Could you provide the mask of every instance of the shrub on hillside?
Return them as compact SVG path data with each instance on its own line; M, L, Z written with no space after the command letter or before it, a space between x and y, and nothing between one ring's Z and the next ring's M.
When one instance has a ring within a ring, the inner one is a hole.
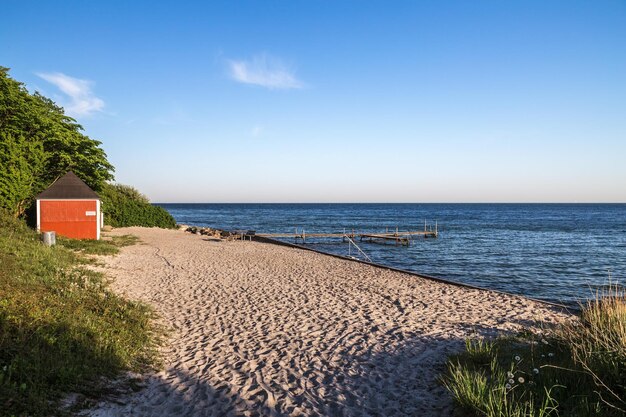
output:
M175 220L166 210L161 207L150 204L148 198L133 187L119 184L106 184L99 193L102 203L102 210L105 216L105 223L109 224L114 227L121 227L138 226L149 227L172 228L176 226Z

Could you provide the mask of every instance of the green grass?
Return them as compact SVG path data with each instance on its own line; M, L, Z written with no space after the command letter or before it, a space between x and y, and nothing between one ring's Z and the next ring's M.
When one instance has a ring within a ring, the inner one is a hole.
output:
M46 247L40 243L39 237L22 223L0 212L0 415L59 415L58 401L66 392L76 392L90 396L97 394L99 377L114 377L124 370L140 370L155 364L157 336L151 320L153 313L147 306L118 297L108 289L102 274L84 268L83 253L114 253L120 245L131 243L131 237L102 243L62 240L60 245Z
M580 319L564 323L540 333L525 332L515 337L501 338L489 341L475 339L468 341L464 352L449 358L447 370L442 379L444 384L453 395L460 410L471 416L517 416L625 416L626 402L626 298L623 292L615 289L608 294L598 295L596 299L583 305Z
M57 244L61 245L66 248L85 254L94 255L114 255L119 253L119 248L132 245L137 243L139 239L133 235L123 235L121 236L114 236L110 239L104 238L101 240L77 239L71 239L60 237L57 238Z

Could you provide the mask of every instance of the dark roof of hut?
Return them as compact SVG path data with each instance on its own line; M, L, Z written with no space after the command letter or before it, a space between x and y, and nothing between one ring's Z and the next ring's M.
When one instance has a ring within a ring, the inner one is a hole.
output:
M78 177L74 173L70 171L62 177L58 179L49 187L38 195L37 194L36 199L99 199L98 195Z

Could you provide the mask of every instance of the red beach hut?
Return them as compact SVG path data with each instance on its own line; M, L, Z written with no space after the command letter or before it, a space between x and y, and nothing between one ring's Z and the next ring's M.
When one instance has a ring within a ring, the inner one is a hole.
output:
M57 235L79 239L100 239L101 213L99 196L79 178L73 172L69 172L57 180L47 189L36 196L37 220L37 230L41 232L54 231Z

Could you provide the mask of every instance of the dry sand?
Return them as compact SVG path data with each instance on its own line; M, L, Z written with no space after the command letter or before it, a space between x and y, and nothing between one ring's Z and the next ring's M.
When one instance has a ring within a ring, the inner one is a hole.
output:
M102 402L89 413L93 416L224 416L228 415L265 416L319 415L324 416L446 416L452 413L451 398L437 381L447 355L461 349L465 338L474 334L489 335L531 327L539 317L552 322L565 316L542 304L519 297L455 286L302 250L254 242L222 242L178 231L140 228L116 229L113 234L135 234L144 243L123 249L119 256L106 259L108 274L114 278L113 288L133 299L143 300L153 306L172 330L164 351L165 366L162 371L146 378L146 388L110 402Z

